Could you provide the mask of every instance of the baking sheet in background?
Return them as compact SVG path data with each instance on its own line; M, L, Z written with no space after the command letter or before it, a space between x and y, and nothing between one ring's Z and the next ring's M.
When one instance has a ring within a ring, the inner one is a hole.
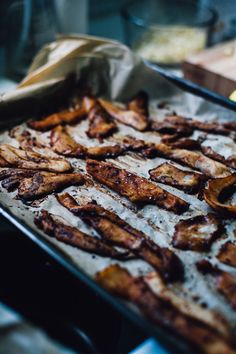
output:
M220 119L232 120L236 118L234 113L203 99L181 91L158 74L147 67L124 46L116 42L97 39L92 37L82 36L80 37L62 38L43 49L36 58L30 69L30 73L15 92L3 96L0 105L0 110L10 106L12 113L23 98L26 105L28 100L40 98L40 102L46 104L51 85L56 90L58 84L61 88L66 77L74 72L76 79L76 85L91 87L95 93L116 100L126 100L140 90L148 91L151 99L150 106L151 118L160 119L166 113L174 110L180 114L203 120ZM65 189L79 200L86 201L94 199L104 206L113 210L133 226L143 231L163 247L169 245L172 237L174 225L178 220L203 213L209 210L208 206L196 198L170 187L161 185L164 189L168 190L191 203L190 210L181 217L150 205L138 209L124 198L118 197L117 194L102 188L72 187ZM236 314L208 282L207 277L205 278L196 271L194 263L203 257L203 253L175 250L186 266L186 276L185 287L199 296L200 302L207 303L210 308L216 309L225 314L232 324L236 325ZM91 234L95 233L58 203L53 195L46 198L39 207L28 207L18 200L13 199L15 193L7 194L4 189L0 191L0 203L20 219L24 220L34 231L38 231L33 222L34 214L43 208L57 215L62 216L71 224ZM91 277L99 270L112 263L117 261L92 255L59 242L47 236L40 232L42 236L65 253L72 263ZM129 154L110 161L140 175L148 177L148 170L162 163L164 159L143 160L133 154ZM109 139L110 143L120 136L128 134L150 141L159 141L158 134L149 132L145 133L138 132L129 127L120 125L120 130L116 135ZM83 121L80 125L68 129L77 141L87 146L96 145L97 141L88 139L86 133L88 121ZM215 140L216 136L208 135L210 143L214 142L216 150L223 147L226 155L236 153L235 143L227 137L219 137ZM121 262L134 274L146 273L152 268L142 260L133 260L128 262ZM8 143L17 146L17 142L5 132L0 135L0 142ZM73 164L76 170L85 170L85 161L77 159L69 159ZM236 227L235 221L227 224L228 239L234 240L233 231ZM211 253L205 254L214 256L224 240L215 241ZM44 141L49 142L49 132L41 133L30 131ZM167 109L157 109L157 102L168 101ZM220 264L221 268L233 271L230 267ZM15 116L25 113L17 111ZM22 125L19 130L24 129L26 125Z

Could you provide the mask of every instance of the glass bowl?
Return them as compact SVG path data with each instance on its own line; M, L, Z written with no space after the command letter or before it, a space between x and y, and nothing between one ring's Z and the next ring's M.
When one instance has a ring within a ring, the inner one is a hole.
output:
M214 26L218 18L217 13L213 10L200 4L196 1L182 0L141 0L139 1L131 1L122 8L121 13L123 19L126 41L129 46L143 58L156 63L168 65L178 65L191 54L197 53L210 44Z

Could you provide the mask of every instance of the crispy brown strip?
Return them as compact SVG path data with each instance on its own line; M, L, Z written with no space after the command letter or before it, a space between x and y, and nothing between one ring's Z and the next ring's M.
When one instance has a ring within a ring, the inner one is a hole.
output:
M210 147L208 147L202 146L201 149L204 154L205 155L217 161L221 162L230 167L234 169L236 169L236 156L234 155L227 157L229 158L224 158L224 156L217 153Z
M32 151L35 147L38 148L45 148L45 145L41 144L37 139L37 138L32 136L32 135L29 131L25 130L19 134L18 135L14 130L14 129L10 132L10 136L18 141L20 146L23 150L29 151L30 150Z
M144 140L133 138L135 137L130 136L126 136L122 141L122 145L129 151L140 153L142 156L150 158L155 157L157 156L157 152L154 143L145 142Z
M128 110L122 109L118 107L112 103L107 101L103 99L98 100L102 107L115 119L120 122L124 124L132 127L137 130L142 131L146 130L148 126L148 120L147 116L140 112L140 107L138 111L137 108L137 103L133 103L132 106L136 105L136 111L129 109Z
M179 309L183 315L187 315L204 322L205 323L222 334L228 336L230 332L230 326L228 322L225 317L221 314L213 310L208 309L197 303L192 300L187 300L186 298L179 295L179 289L182 293L186 293L186 289L178 285L178 290L176 293L175 289L167 285L160 276L157 272L151 272L143 277L144 280L153 292L155 294L159 297L169 302ZM190 294L188 290L187 292L191 297L191 299L194 299L194 294Z
M126 148L120 145L114 145L110 146L105 146L91 147L87 149L87 157L95 159L112 158L119 156L125 153L127 150Z
M212 265L209 261L205 260L200 260L202 261L197 262L197 268L200 272L204 274L208 274L212 275L215 279L215 284L217 289L225 298L230 304L235 311L236 309L236 277L229 273L230 272L223 271L218 268L217 267Z
M202 177L200 174L190 171L184 171L171 164L166 162L155 168L149 171L152 180L158 182L173 186L186 192L191 194L197 192L200 186L202 181Z
M123 144L131 151L135 151L145 157L152 158L158 156L164 157L190 167L194 169L198 170L204 174L209 177L218 178L227 176L231 174L230 169L222 163L215 161L203 155L199 152L191 151L184 149L178 149L163 143L156 144L147 142L130 137L128 137L123 140Z
M47 195L55 191L61 190L69 186L82 184L85 182L84 178L80 173L58 174L54 174L46 172L37 172L31 177L22 179L19 185L18 191L18 195L21 199L25 200L29 200L36 199L43 196Z
M124 153L127 149L123 146L120 145L106 146L91 147L87 148L76 142L68 133L65 127L58 126L52 130L51 135L51 144L53 151L64 156L76 157L81 158L88 157L92 158L97 159L109 158L118 156Z
M161 142L163 143L167 143L167 144L172 146L173 148L177 148L189 150L201 150L201 145L199 142L199 141L193 139L185 138L176 139L171 141L165 140L162 138Z
M144 315L150 319L153 323L171 330L186 340L191 345L193 350L198 353L213 354L232 354L236 352L231 345L227 337L221 334L218 330L213 328L202 321L181 312L178 307L173 304L168 300L162 298L153 292L142 277L134 278L126 269L122 268L118 265L111 265L111 266L96 274L96 279L98 283L109 291L130 301L136 305Z
M234 122L227 122L222 124L224 128L234 131L236 131L236 123Z
M173 116L167 116L165 117L165 121L171 124L182 125L193 128L197 130L201 130L209 133L216 134L226 135L230 135L230 129L226 128L227 127L223 124L216 122L202 122L197 120L191 119L176 115L171 115Z
M79 107L72 110L67 110L57 113L55 113L44 118L40 120L34 121L30 121L28 122L28 126L33 129L41 131L46 131L51 129L57 126L58 125L70 124L74 124L81 121L81 120L85 118L86 114L86 111L84 107Z
M49 158L38 153L30 151L26 151L18 149L10 145L6 144L2 144L0 147L0 156L3 160L7 161L8 166L26 169L30 169L43 170L54 172L65 172L71 170L72 168L69 162L63 159L57 158Z
M130 250L137 256L142 258L152 265L164 278L170 281L175 281L183 278L183 267L178 257L170 250L166 248L162 248L156 244L142 232L132 227L125 221L119 217L115 213L111 212L96 204L90 203L80 206L77 203L73 197L66 193L66 194L57 196L58 201L65 207L95 229L107 242L114 245L123 247Z
M0 156L0 167L10 167L10 163L9 163L4 159Z
M139 91L128 103L127 106L128 110L130 110L137 113L138 114L143 118L143 122L146 122L148 127L149 121L149 120L148 100L149 100L147 93L143 91Z
M5 169L0 172L0 180L2 180L2 187L6 189L7 189L8 192L15 191L13 190L17 189L23 177L24 178L28 178L33 176L38 171L34 170L19 169L7 168L9 169Z
M188 166L194 169L198 170L207 176L215 178L225 177L231 174L231 172L229 168L219 162L213 160L197 152L183 149L176 149L169 146L165 144L155 144L156 153L160 155Z
M57 240L81 249L85 251L97 254L104 257L109 257L119 259L126 259L128 253L123 253L119 252L96 237L93 237L80 231L76 227L69 226L62 222L56 219L54 215L50 214L45 210L42 210L41 214L34 220L35 224L48 235L56 238Z
M233 267L236 267L236 245L229 241L222 245L222 246L217 256L218 259L222 262Z
M219 219L213 214L209 214L196 216L191 218L179 221L175 226L175 230L172 242L173 246L184 250L203 251L208 251L213 241L223 233L223 227Z
M86 148L84 147L80 144L75 141L68 133L65 127L58 125L58 126L54 128L51 132L51 137L50 135L51 142L51 146L54 152L65 156L76 157L84 157L86 153Z
M93 160L87 160L87 172L95 178L99 182L114 190L134 203L145 204L154 204L160 207L179 214L187 210L189 206L188 203L155 185L146 179L131 173L123 169L119 169L113 164L104 162L100 162Z
M224 191L228 190L233 187L236 183L236 174L223 178L214 179L209 181L205 190L204 191L203 195L206 202L209 205L215 210L219 212L223 215L235 217L236 215L236 205L232 205L226 204L220 201L220 196L221 197Z
M87 135L91 138L93 138L102 139L111 135L117 130L117 126L108 112L97 102L96 103L90 110L88 115L89 123L89 130L87 131Z
M154 121L152 122L151 126L151 130L154 131L158 132L162 134L166 134L174 136L175 140L178 137L186 137L192 135L193 131L193 127L189 126L185 124L178 124L170 122L169 122L166 120L160 122Z

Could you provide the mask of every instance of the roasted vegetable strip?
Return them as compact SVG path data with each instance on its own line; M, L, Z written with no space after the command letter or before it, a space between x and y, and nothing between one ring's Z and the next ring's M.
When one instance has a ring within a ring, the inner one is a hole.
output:
M34 174L38 172L34 170L20 169L11 168L7 168L0 171L0 181L11 177L15 177L19 178L24 177L30 177L34 175Z
M202 260L197 263L197 267L200 272L204 274L208 274L214 277L215 279L215 285L217 289L225 298L230 304L232 308L236 310L236 277L229 273L230 272L223 271L218 268L217 267L212 265L209 261L205 260Z
M225 177L231 174L230 169L224 165L219 162L213 160L197 152L183 149L176 149L169 146L165 144L155 144L156 152L160 155L188 166L194 169L198 170L207 176L215 178Z
M160 276L157 272L151 272L142 277L153 292L155 294L159 297L170 302L173 305L179 309L183 315L190 316L201 321L220 332L222 335L228 336L230 332L230 328L229 324L225 318L219 313L213 310L206 308L192 300L196 296L188 292L191 297L191 300L187 300L186 298L179 295L179 290L184 293L186 293L186 289L178 286L178 292L175 291L175 289L167 285Z
M204 154L205 155L217 161L221 162L226 165L234 169L236 169L236 156L234 155L230 156L227 158L215 152L212 148L208 146L209 147L202 146L201 149Z
M149 122L149 118L148 101L148 97L147 93L143 91L139 91L128 103L127 105L127 109L131 111L135 112L140 115L140 119L142 117L144 123L146 123L148 127Z
M142 155L142 156L150 158L155 157L157 156L157 152L154 143L145 142L144 140L133 138L135 137L130 136L126 136L122 141L122 145L129 151L136 152Z
M93 160L87 160L87 172L95 178L99 182L103 184L117 192L121 195L127 198L132 202L142 204L154 204L160 207L176 213L181 213L187 210L189 206L188 203L155 185L146 179L131 173L123 169L119 169L113 164L104 162L100 162Z
M58 174L54 174L46 172L38 172L33 175L33 177L27 178L23 178L19 186L18 191L18 195L21 199L25 200L29 200L36 199L43 196L47 195L55 191L60 190L72 185L79 185L84 183L84 177L80 173Z
M71 170L71 166L69 162L63 159L57 158L49 158L38 153L30 151L26 151L18 149L10 145L2 144L0 147L0 158L5 159L3 160L7 161L8 166L21 168L26 169L30 169L45 170L55 172L65 172Z
M230 175L231 173L230 169L222 163L215 161L203 155L199 152L192 151L184 149L173 148L173 147L166 144L161 143L157 144L146 142L130 137L123 139L123 144L131 151L135 151L145 157L152 158L158 156L164 157L190 167L194 169L198 170L207 176L215 178L224 177Z
M37 139L36 137L32 136L31 132L25 130L18 134L15 132L14 131L10 133L10 135L11 137L16 139L19 143L19 145L22 149L27 151L32 150L35 148L45 148L45 145L41 144Z
M68 194L63 195L58 195L57 197L60 203L69 210L95 229L107 242L114 245L123 247L132 251L137 256L142 258L152 265L165 279L172 281L182 279L183 275L183 268L181 263L177 256L170 250L166 248L162 248L157 245L142 232L134 228L115 214L96 204L90 203L81 206L77 204L74 198Z
M142 131L144 131L148 126L148 120L147 116L140 112L140 108L138 111L136 106L136 111L129 109L128 110L122 109L118 107L112 103L107 101L103 99L100 99L98 100L102 107L115 119L120 122L124 124L132 127L137 130ZM130 105L134 107L134 103Z
M4 159L0 156L0 167L10 167L10 164Z
M201 150L201 145L199 141L197 140L186 138L174 139L176 140L171 139L171 141L167 139L164 139L162 138L161 142L166 144L171 145L172 148L177 148L189 150Z
M88 115L89 123L89 129L87 133L87 135L91 138L93 138L102 139L111 135L117 130L117 126L108 112L98 103L96 103L90 110Z
M51 146L54 152L65 156L76 157L84 157L86 153L86 148L85 148L80 144L75 141L68 133L65 127L59 125L51 131Z
M230 135L230 129L226 128L227 127L223 124L216 122L202 122L197 120L191 119L176 115L171 115L173 116L166 116L165 118L165 122L176 125L184 125L191 128L198 130L201 130L210 133L215 134L226 135Z
M85 118L86 114L86 111L84 107L79 107L72 110L67 110L57 113L55 113L44 118L40 120L34 121L30 121L28 122L28 126L33 129L41 131L46 131L51 129L58 125L70 124L74 124L81 121L81 120Z
M191 194L197 192L201 184L202 178L200 174L194 172L188 171L184 171L171 164L167 163L164 163L159 166L149 171L152 180L158 182L173 186L186 192Z
M142 277L135 278L125 269L120 267L119 265L112 265L97 274L96 277L97 282L109 291L132 302L153 322L171 330L183 338L191 345L193 350L198 353L213 354L231 354L236 353L226 337L202 321L182 313L180 309L168 300L162 298L153 292Z
M54 237L59 241L63 242L72 246L77 247L85 251L97 254L101 256L114 258L121 259L126 259L128 253L123 253L119 252L96 237L93 237L80 231L76 228L71 226L66 225L64 222L58 220L54 215L50 214L45 210L42 210L41 214L35 218L35 224L48 235Z
M109 158L118 156L124 153L127 149L121 145L105 146L91 147L87 148L76 142L69 134L66 130L66 127L58 126L52 130L51 135L51 144L53 151L57 153L65 156L76 157L81 158L88 157L96 159Z
M175 226L175 230L173 238L172 243L175 247L186 250L201 251L208 251L212 243L216 238L222 234L223 227L218 218L213 214L209 214L205 215L201 215L191 218L179 221Z
M236 245L229 241L222 245L222 246L217 256L218 259L222 262L233 267L236 267Z
M125 153L127 150L126 148L120 145L113 145L109 146L105 146L91 147L87 148L87 154L86 152L87 157L95 159L112 158L119 156Z
M162 134L166 134L174 136L175 140L178 137L184 137L192 135L193 131L193 127L189 126L185 124L178 124L170 122L169 122L166 120L160 122L154 121L152 122L151 126L151 130L154 131L158 132Z
M209 205L215 210L221 213L221 215L232 216L236 217L236 205L224 204L220 199L222 196L223 192L225 192L231 188L236 184L236 174L223 178L215 179L209 181L203 194L205 200L208 205Z
M15 191L13 190L17 189L20 183L23 178L28 178L33 176L38 171L34 170L19 169L7 168L9 169L5 169L0 172L0 180L2 180L2 187L6 189L7 189L8 192Z

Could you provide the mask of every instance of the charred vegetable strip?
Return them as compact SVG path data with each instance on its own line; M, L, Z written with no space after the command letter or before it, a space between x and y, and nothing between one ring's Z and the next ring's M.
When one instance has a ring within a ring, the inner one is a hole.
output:
M202 146L201 149L204 154L205 155L217 161L221 162L226 165L234 169L236 169L236 156L233 155L226 158L223 156L217 153L210 147L208 147Z
M55 174L44 172L37 172L31 177L27 178L23 178L20 183L18 189L18 195L21 199L25 200L29 200L36 199L43 196L47 195L55 191L60 190L72 185L79 185L84 183L84 177L79 173L59 174Z
M207 176L215 178L224 177L230 175L231 173L230 169L222 163L215 161L203 155L199 152L192 151L184 149L175 148L166 144L161 143L157 144L144 142L143 140L136 140L138 139L128 137L123 140L123 144L127 147L132 151L135 151L146 157L152 158L158 156L164 157L173 160L197 170L198 170Z
M236 205L233 205L225 204L219 200L223 192L233 187L236 183L236 176L235 174L224 178L214 179L209 181L203 195L206 202L215 210L219 212L224 215L231 216L235 216L236 214Z
M87 149L87 157L95 159L112 158L119 156L125 153L127 150L126 148L120 145L113 145L109 146L105 146L91 147Z
M44 170L55 172L65 172L71 170L72 168L69 162L63 159L57 158L49 158L38 153L30 151L26 151L18 149L10 145L2 144L0 147L0 158L5 159L3 160L7 161L8 166L21 168L25 169L29 169Z
M46 131L51 129L58 125L70 124L74 124L81 121L81 120L85 118L86 114L86 112L85 108L81 106L72 110L67 110L57 113L55 113L44 118L40 120L34 121L30 121L28 122L28 126L33 129L41 131Z
M185 124L176 124L165 120L160 122L154 121L152 122L151 126L151 130L154 131L158 132L162 134L166 134L174 136L175 140L178 137L184 137L192 135L193 131L193 127L189 126Z
M173 139L172 139L168 141L168 139L164 139L162 138L161 142L164 143L168 144L166 145L171 145L172 148L176 148L190 150L201 150L201 145L199 141L197 140L187 138Z
M7 189L8 192L15 191L13 190L17 189L20 183L23 178L27 178L31 177L38 172L35 170L18 169L8 168L9 169L5 169L0 172L0 180L2 180L2 187Z
M65 156L76 157L84 157L86 153L86 148L85 148L80 144L75 141L68 133L65 127L63 127L59 125L51 131L51 146L54 152Z
M156 153L160 155L188 166L194 169L198 170L207 176L215 178L225 177L231 174L230 169L224 165L205 156L197 152L183 149L176 149L169 146L165 144L155 144Z
M208 214L206 215L202 215L187 219L179 221L176 225L172 243L175 247L186 250L201 251L208 251L213 241L219 236L220 236L223 230L223 227L218 218L213 214Z
M176 306L169 301L160 297L153 292L142 277L135 278L125 269L120 267L119 265L111 265L96 275L97 282L109 291L132 302L153 322L171 330L188 341L195 351L207 354L220 354L224 353L231 354L236 353L235 351L226 337L202 321L182 313L177 306Z
M128 110L122 109L118 107L112 103L107 101L103 99L98 100L102 107L115 119L120 122L124 124L132 127L137 130L142 131L146 130L148 126L148 118L147 116L143 114L146 109L145 107L142 108L137 106L137 102L133 101L133 102L129 104L129 108L131 105L132 109L131 111L130 107ZM133 110L134 108L135 106L135 110Z
M109 211L98 205L91 203L82 206L78 205L74 198L68 194L66 194L57 196L59 202L65 207L95 229L105 240L111 244L123 247L129 249L136 255L142 258L152 265L164 278L171 281L181 279L183 275L183 268L181 263L177 256L170 250L166 248L162 248L157 245L143 233L129 225L128 223L120 218L114 213Z
M222 246L217 257L220 261L224 263L233 267L236 267L236 245L229 241L222 245Z
M159 166L149 171L152 180L158 182L173 186L186 192L191 194L197 192L201 184L202 180L202 176L197 173L189 171L184 171L171 164L167 163L164 163Z
M225 318L219 313L213 310L208 309L197 303L193 301L194 295L190 293L188 294L191 296L191 300L187 300L186 298L179 295L179 292L176 292L175 289L167 285L160 276L157 272L152 272L142 277L146 283L154 293L161 298L168 301L179 309L183 315L190 316L201 321L205 323L222 334L228 336L230 332L230 328L229 324ZM177 287L178 289L185 293L186 289Z
M81 249L85 251L97 254L104 257L108 257L120 259L126 259L128 253L121 253L119 252L96 237L93 237L80 231L76 228L71 226L66 225L64 222L58 220L54 215L50 214L45 210L42 210L41 214L35 218L35 224L48 235L54 237L59 241Z
M226 128L224 124L219 123L215 122L202 122L197 120L191 119L176 115L171 115L173 116L166 116L164 121L178 126L179 125L184 125L191 128L198 130L201 130L210 133L214 134L229 135L230 133L230 129Z
M109 158L118 156L124 153L127 149L121 145L105 146L91 147L87 148L76 142L67 132L65 127L59 126L52 130L51 135L51 144L53 151L59 154L66 156L82 158L87 157L91 157L95 159Z
M230 272L223 271L218 268L217 267L212 265L209 261L205 260L202 260L197 263L197 268L200 272L204 274L208 274L214 277L215 279L215 284L217 289L225 298L230 304L232 308L236 310L236 277L229 273Z
M89 123L89 129L87 133L87 135L91 138L93 138L102 139L111 135L117 130L117 127L115 123L110 115L100 104L96 102L96 103L90 110L88 115Z
M132 202L142 204L154 204L160 207L176 213L181 213L187 210L189 206L188 203L155 185L146 179L131 173L123 169L119 169L113 164L104 162L100 162L93 160L87 160L87 172L95 178L99 182L103 184L117 192L121 195L127 198Z

